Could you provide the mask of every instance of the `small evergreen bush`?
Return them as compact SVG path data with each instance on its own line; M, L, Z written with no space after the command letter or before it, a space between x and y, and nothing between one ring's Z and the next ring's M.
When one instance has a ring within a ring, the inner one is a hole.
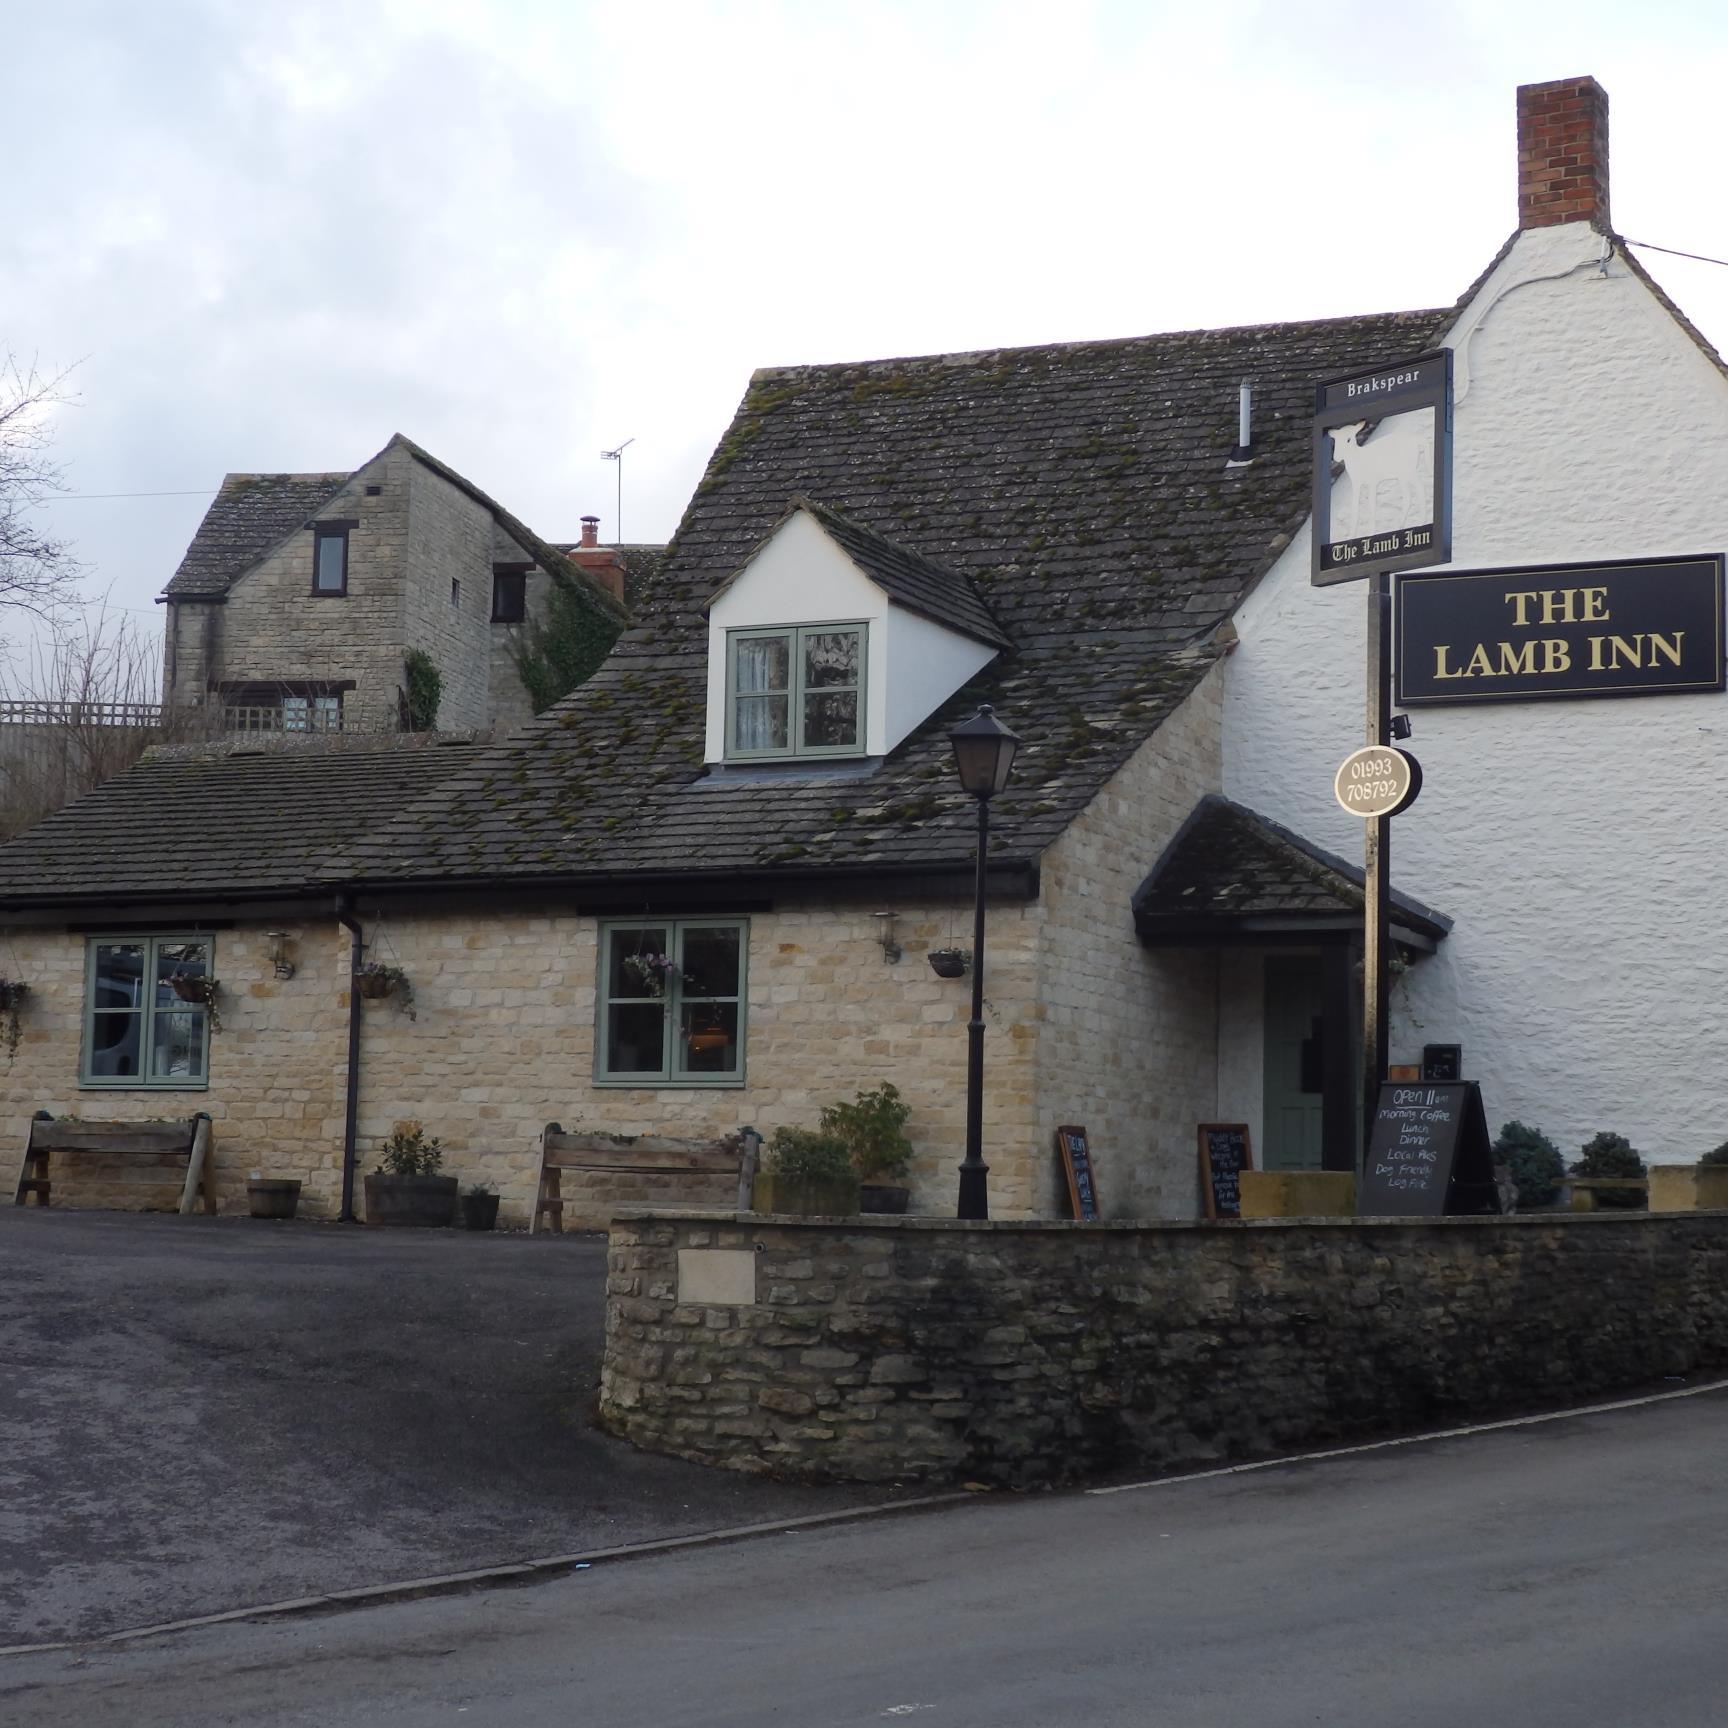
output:
M442 1159L440 1138L427 1136L420 1121L405 1118L394 1123L392 1134L382 1142L380 1170L383 1174L404 1177L430 1176L438 1174Z
M404 659L404 729L413 732L428 732L435 729L441 701L442 676L431 655L421 648L407 650Z
M1517 1205L1522 1210L1547 1206L1557 1197L1565 1171L1564 1160L1557 1147L1541 1131L1514 1120L1504 1125L1494 1147L1494 1162L1508 1165L1517 1190Z
M820 1110L821 1132L842 1142L863 1181L870 1182L903 1174L914 1150L903 1129L912 1111L892 1083L885 1083L870 1092L860 1090L852 1103L836 1103Z
M844 1182L853 1176L851 1152L845 1141L826 1131L780 1126L774 1133L769 1145L768 1166L773 1175L791 1181Z
M1640 1177L1646 1174L1646 1163L1623 1135L1601 1131L1582 1147L1580 1156L1570 1167L1570 1173L1585 1177ZM1644 1197L1635 1190L1606 1190L1597 1194L1599 1205L1637 1209L1644 1204Z
M1709 1166L1716 1166L1728 1164L1728 1142L1725 1142L1704 1155L1698 1161L1700 1165Z

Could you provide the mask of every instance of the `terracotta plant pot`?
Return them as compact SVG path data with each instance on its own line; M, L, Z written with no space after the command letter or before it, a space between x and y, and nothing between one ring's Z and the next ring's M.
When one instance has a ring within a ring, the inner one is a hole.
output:
M254 1219L290 1219L295 1216L302 1183L296 1179L269 1179L255 1178L248 1180L247 1186L250 1214Z
M447 1227L454 1222L459 1195L459 1183L456 1177L432 1176L402 1177L368 1173L364 1179L366 1222L370 1225L394 1226Z

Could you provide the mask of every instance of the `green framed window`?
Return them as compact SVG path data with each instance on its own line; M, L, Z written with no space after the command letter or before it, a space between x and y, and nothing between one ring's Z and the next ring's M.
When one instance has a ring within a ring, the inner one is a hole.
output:
M596 1081L603 1084L732 1086L744 1084L745 989L748 923L741 919L696 918L603 923L600 930L600 978Z
M863 622L732 630L727 639L727 757L749 759L863 754L865 734L864 687L867 627Z
M180 981L213 977L213 939L207 935L124 935L95 937L88 941L80 1081L87 1087L203 1089L208 1085L209 1026L206 1006L181 994Z

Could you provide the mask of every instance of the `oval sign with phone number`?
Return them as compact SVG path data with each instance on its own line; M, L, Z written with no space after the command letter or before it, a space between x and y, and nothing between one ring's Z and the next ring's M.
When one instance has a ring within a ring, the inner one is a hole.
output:
M1369 746L1351 753L1338 768L1334 788L1336 799L1345 810L1366 819L1398 814L1413 803L1421 787L1421 770L1414 757L1391 746Z

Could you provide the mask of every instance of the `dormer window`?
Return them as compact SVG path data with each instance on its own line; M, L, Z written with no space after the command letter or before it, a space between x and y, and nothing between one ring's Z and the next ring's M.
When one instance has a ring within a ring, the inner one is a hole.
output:
M848 623L734 630L728 633L728 757L741 759L863 754L866 624Z
M1010 643L971 581L809 499L799 499L708 600L709 641L703 760L754 771L758 764L793 765L818 777L855 772L854 764L884 757Z

